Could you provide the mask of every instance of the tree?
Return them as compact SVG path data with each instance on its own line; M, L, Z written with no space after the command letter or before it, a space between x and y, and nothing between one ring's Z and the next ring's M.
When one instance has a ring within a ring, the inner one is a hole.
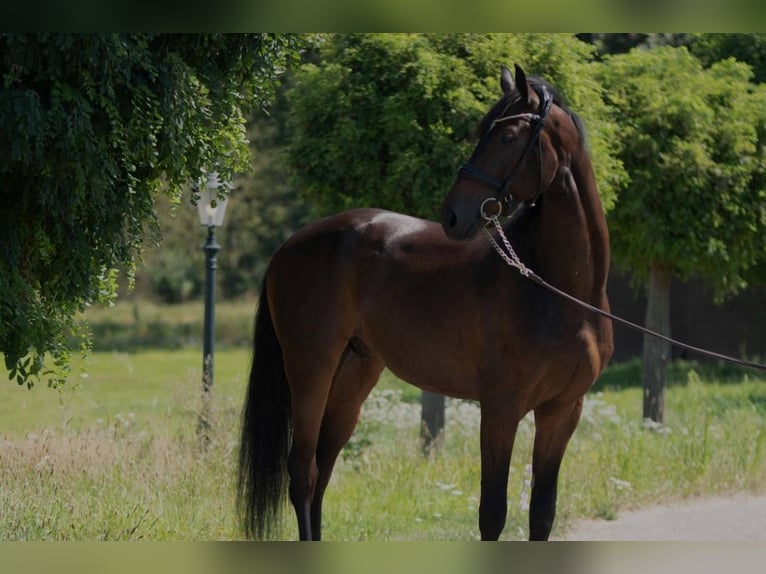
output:
M520 63L528 71L545 77L565 94L572 108L582 115L589 129L591 150L605 204L611 204L624 174L609 145L615 128L609 120L591 71L592 48L570 35L548 34L466 34L444 35L402 34L334 35L320 46L318 59L296 71L294 87L288 92L293 138L287 153L304 196L321 215L359 206L381 207L436 220L445 194L475 144L474 129L479 120L499 96L498 81L501 64ZM424 394L423 413L426 442L434 438L443 420L444 398Z
M689 43L690 52L698 57L703 64L709 66L716 62L730 58L749 64L753 71L753 82L758 83L766 83L766 34L760 33L715 34L711 33L693 35Z
M279 86L275 100L268 114L258 113L252 119L248 130L254 158L252 168L249 172L236 178L231 207L237 206L227 216L226 230L222 237L222 249L218 256L221 275L222 296L236 297L248 292L255 293L261 288L261 280L271 257L282 243L298 228L307 222L310 216L310 207L299 197L298 190L290 183L290 171L287 164L285 148L290 135L286 127L286 117L289 111L282 95L285 85L289 85L289 73L283 85Z
M599 56L629 52L634 47L651 48L662 46L686 46L693 55L697 57L704 66L708 67L716 62L730 58L749 64L753 72L753 82L762 83L766 81L766 34L760 33L632 33L583 33L576 36L580 39L594 45Z
M610 121L592 73L592 48L572 35L550 34L460 34L448 35L410 34L333 35L320 45L318 63L307 64L296 71L294 87L288 93L292 139L287 155L296 175L296 184L321 215L356 206L377 206L429 218L437 218L440 204L455 176L458 166L467 158L476 142L474 130L478 121L499 96L498 77L501 64L520 63L530 72L544 76L566 96L568 104L582 116L591 135L589 142L604 202L609 207L625 176L611 146L615 124Z
M251 107L263 107L270 98L275 77L297 53L299 38L288 35L262 34L229 35L119 34L85 35L64 34L4 35L0 36L0 132L0 173L9 185L3 186L0 225L0 346L12 378L23 385L45 377L50 385L63 382L70 356L65 334L75 327L73 316L93 301L110 301L115 297L117 269L124 268L130 277L146 223L155 223L154 198L163 193L178 203L189 182L198 181L206 170L217 170L224 180L248 167L249 157L243 114Z
M250 171L235 177L224 229L217 235L221 248L218 254L218 281L222 298L233 298L257 294L269 260L276 250L293 232L307 221L310 209L290 183L289 171L284 156L287 135L285 123L286 108L278 95L285 87L280 85L268 114L256 109L248 123L248 135L253 159ZM200 226L196 210L187 205L172 205L166 198L159 198L156 207L162 240L160 248L147 250L143 255L144 265L136 270L135 295L154 296L169 304L199 297L203 289L201 272L203 234L198 241L189 241L189 230Z
M611 54L625 53L636 47L649 48L666 45L675 46L686 45L693 40L693 34L685 33L581 33L576 36L583 41L593 44L596 49L599 58Z
M764 138L766 122L765 92L750 83L750 67L728 59L706 68L685 48L662 47L649 50L636 49L626 54L608 57L601 69L605 97L620 119L621 159L630 176L630 182L609 214L611 242L616 261L648 287L646 327L669 335L669 300L671 276L686 278L693 274L705 280L719 299L744 287L748 271L763 257L763 245L766 238L766 203ZM662 423L664 415L665 368L671 352L667 343L645 336L643 360L644 417Z

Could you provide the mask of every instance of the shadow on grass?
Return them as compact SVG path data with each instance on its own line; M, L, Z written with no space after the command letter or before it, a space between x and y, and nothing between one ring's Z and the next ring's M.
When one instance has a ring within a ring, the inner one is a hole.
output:
M666 382L670 386L688 384L690 372L694 371L702 382L731 383L741 383L746 377L752 380L757 379L764 379L764 374L754 370L723 362L707 362L683 360L676 360L668 366ZM627 388L638 388L642 386L641 375L641 361L638 357L627 361L610 365L596 382L593 388L594 391L605 390L619 390Z

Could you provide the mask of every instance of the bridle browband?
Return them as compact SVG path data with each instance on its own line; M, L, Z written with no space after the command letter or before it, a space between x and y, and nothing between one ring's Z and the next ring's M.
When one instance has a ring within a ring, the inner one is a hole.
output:
M553 99L548 89L543 85L539 91L535 89L540 101L540 105L537 113L523 113L499 117L493 120L489 128L480 141L468 162L460 167L458 173L458 179L462 178L469 179L492 189L497 195L496 199L505 206L513 196L508 190L509 183L534 143L537 142L539 167L538 190L533 199L524 201L527 205L534 206L542 191L542 145L539 137L552 104ZM495 126L516 119L526 119L534 124L533 130L521 155L510 173L503 180L475 166L473 162L479 151L483 148L487 138Z

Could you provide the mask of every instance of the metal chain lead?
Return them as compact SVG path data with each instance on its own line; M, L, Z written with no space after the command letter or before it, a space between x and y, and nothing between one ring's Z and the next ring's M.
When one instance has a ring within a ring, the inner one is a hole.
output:
M491 216L483 216L488 220L488 224L483 227L491 243L497 252L508 265L517 269L522 276L529 277L531 272L521 261L503 231L497 215ZM499 245L489 229L490 222L495 227L503 243L505 250Z
M481 216L487 222L484 229L493 247L501 257L508 265L517 269L521 275L564 298L585 308L596 314L605 317L648 335L659 338L672 344L700 354L766 372L766 365L751 361L739 359L689 345L626 320L609 312L580 300L548 283L522 263L503 231L498 219L498 214L492 215L486 214L484 208L487 201L481 205ZM497 242L489 228L490 224L495 227L505 247L505 251Z

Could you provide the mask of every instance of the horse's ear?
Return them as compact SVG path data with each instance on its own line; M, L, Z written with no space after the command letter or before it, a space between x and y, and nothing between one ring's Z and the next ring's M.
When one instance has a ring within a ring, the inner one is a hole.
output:
M501 76L500 81L503 94L507 95L511 93L514 89L514 81L509 68L502 64L501 71Z
M526 79L526 75L523 69L516 63L515 66L516 84L522 99L524 101L528 103L530 102L529 93L529 87Z

